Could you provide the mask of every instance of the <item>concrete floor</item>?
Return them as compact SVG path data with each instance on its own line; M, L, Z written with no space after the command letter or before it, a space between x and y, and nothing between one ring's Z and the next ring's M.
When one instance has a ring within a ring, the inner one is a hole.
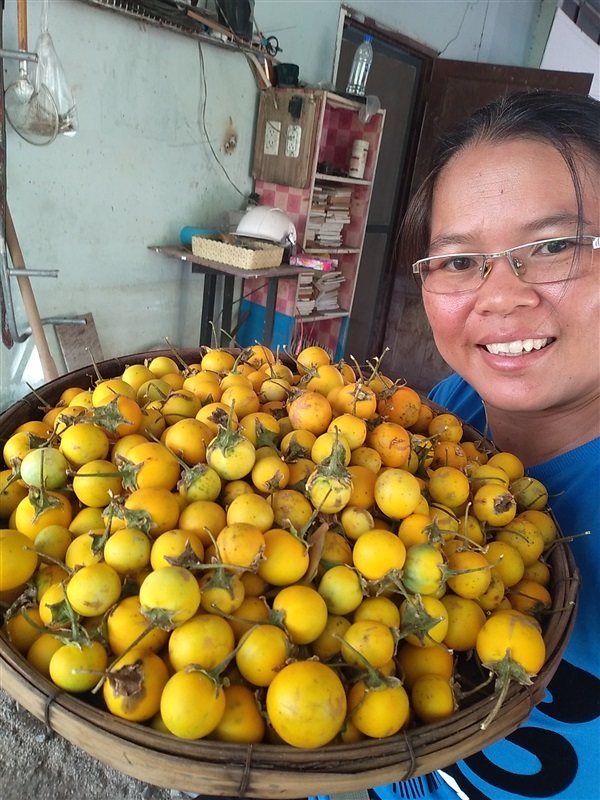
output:
M0 689L0 799L8 800L190 800L190 795L173 790L162 789L133 779L105 765L51 731Z

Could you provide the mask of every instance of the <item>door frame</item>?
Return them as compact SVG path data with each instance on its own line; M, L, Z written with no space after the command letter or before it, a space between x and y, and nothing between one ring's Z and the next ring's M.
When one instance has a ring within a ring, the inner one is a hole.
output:
M405 212L410 195L413 170L420 138L421 128L427 103L427 92L437 55L437 51L398 32L383 27L374 19L341 4L335 50L332 83L336 86L345 28L351 28L355 33L372 35L379 42L417 61L419 65L414 85L414 102L406 134L405 149L396 182L396 191L389 230L388 242L382 260L381 276L377 290L373 313L373 322L368 338L367 355L382 352L385 324L389 303L386 294L391 266L395 261L400 224ZM378 232L368 224L365 234Z
M416 97L414 111L407 137L407 144L402 173L399 177L399 192L396 203L398 209L405 208L409 198L413 167L418 148L422 123L428 98L427 88L430 84L435 61L439 55L438 51L413 40L401 33L383 27L375 19L342 4L340 10L332 76L332 82L335 86L339 64L344 28L350 26L356 30L374 36L390 45L406 52L423 62L416 84ZM398 234L396 229L394 235Z

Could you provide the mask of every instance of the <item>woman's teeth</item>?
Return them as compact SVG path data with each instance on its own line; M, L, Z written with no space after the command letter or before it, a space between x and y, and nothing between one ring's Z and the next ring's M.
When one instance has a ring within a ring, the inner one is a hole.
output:
M485 345L485 348L491 353L495 355L510 355L508 356L519 355L541 349L547 345L551 340L548 338L534 339L518 340L510 342L494 343Z

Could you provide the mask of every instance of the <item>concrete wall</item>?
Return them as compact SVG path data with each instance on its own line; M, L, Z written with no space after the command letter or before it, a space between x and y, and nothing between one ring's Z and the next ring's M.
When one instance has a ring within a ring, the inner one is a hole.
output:
M76 97L80 130L74 138L60 137L47 147L34 147L6 126L8 200L28 268L59 269L58 279L35 279L34 289L42 317L93 314L105 358L148 349L170 340L176 347L197 345L203 278L191 275L188 266L148 251L148 245L177 243L182 225L222 225L229 210L244 208L244 198L252 189L251 162L258 89L245 57L77 0L50 0L49 30ZM533 67L531 44L556 0L361 0L352 7L440 52L444 58ZM340 6L339 0L255 0L255 18L264 35L277 35L283 50L280 59L300 64L301 79L311 85L332 80ZM37 387L44 381L30 340L9 350L0 345L2 409L27 392L26 381ZM7 0L4 15L4 47L16 49L16 0ZM33 48L39 29L42 0L29 0L29 45ZM45 329L60 370L65 371L52 327ZM27 324L16 283L13 292L20 329ZM5 85L16 79L17 62L4 61ZM229 155L222 149L232 130L237 135L237 147ZM209 141L228 174L229 181L212 154Z

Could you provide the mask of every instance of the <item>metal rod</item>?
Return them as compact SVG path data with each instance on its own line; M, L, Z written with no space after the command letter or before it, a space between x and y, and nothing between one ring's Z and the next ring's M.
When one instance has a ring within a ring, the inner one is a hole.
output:
M276 309L276 303L278 288L278 278L268 278L268 286L263 329L263 341L267 347L271 347L272 341Z
M212 345L212 340L210 323L214 320L215 297L216 291L216 281L217 275L208 273L204 277L204 288L202 304L200 334L199 345Z
M0 58L15 59L15 60L24 61L38 62L38 57L37 53L19 50L9 50L0 48Z
M27 268L27 277L45 277L58 278L58 270L32 269ZM22 277L23 273L21 269L8 268L7 271L8 275L12 277Z
M87 320L79 318L63 317L46 317L41 319L43 324L62 325L66 325L87 326Z
M87 321L84 319L61 317L48 317L41 320L43 325L51 324L56 325L69 325L69 324L81 326L87 325ZM33 332L31 327L25 327L22 332L22 337L27 337L31 336Z

